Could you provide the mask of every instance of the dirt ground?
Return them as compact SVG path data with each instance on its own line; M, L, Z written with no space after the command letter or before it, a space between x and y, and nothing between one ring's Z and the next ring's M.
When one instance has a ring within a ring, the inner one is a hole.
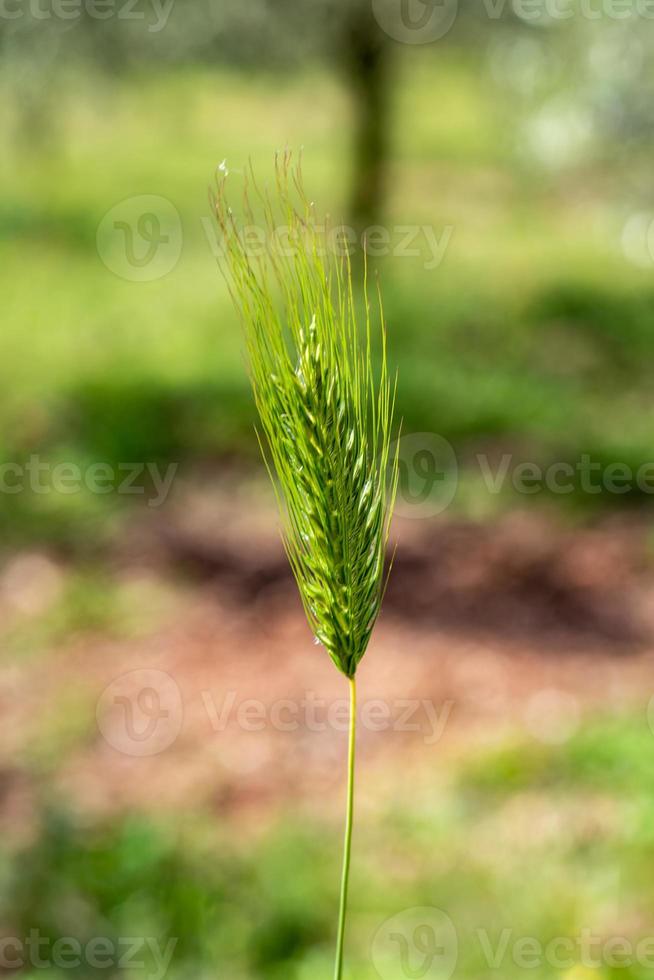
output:
M347 685L309 634L270 514L241 500L208 511L200 496L171 513L137 525L112 558L117 576L165 579L172 600L156 628L137 636L78 635L51 652L1 665L0 696L5 735L0 752L1 819L14 825L28 822L33 800L45 787L90 814L132 807L162 810L204 807L246 824L294 800L318 808L343 779ZM359 674L359 749L363 803L367 778L382 794L416 766L441 771L450 757L477 744L490 744L516 731L545 743L564 741L594 711L637 707L648 724L647 706L654 689L654 572L647 525L642 517L602 520L590 527L570 529L541 514L523 513L486 525L444 521L397 521L398 550L384 611Z

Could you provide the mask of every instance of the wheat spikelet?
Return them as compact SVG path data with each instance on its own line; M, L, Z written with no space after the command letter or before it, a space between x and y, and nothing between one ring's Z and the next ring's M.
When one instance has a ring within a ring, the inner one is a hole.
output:
M326 239L303 192L299 167L292 168L289 153L276 160L275 210L269 195L260 192L250 170L244 191L244 223L255 225L252 197L256 197L262 212L266 243L258 250L249 246L228 205L225 193L227 176L220 177L213 201L223 240L224 268L235 303L245 324L252 384L273 477L282 511L285 548L296 579L310 627L340 671L352 678L367 646L383 598L384 561L396 476L388 477L394 390L388 378L384 329L382 325L382 357L378 380L374 379L371 351L371 318L367 297L363 338L357 326L350 263L325 247ZM284 226L284 247L280 247L279 224Z

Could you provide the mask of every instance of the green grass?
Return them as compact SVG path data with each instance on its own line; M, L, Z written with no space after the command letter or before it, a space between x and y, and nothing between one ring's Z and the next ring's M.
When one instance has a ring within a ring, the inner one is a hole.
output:
M545 746L520 738L447 765L427 760L406 774L401 795L368 781L375 807L363 810L355 836L358 855L352 877L350 975L367 980L377 977L371 950L375 934L385 920L414 907L434 907L447 913L458 931L457 978L492 976L479 930L494 948L508 929L511 941L500 967L501 976L520 978L526 970L513 961L514 941L530 936L544 944L557 937L578 937L585 928L604 940L621 936L634 944L651 934L654 891L649 871L654 855L654 787L650 733L644 712L589 719L563 746ZM106 824L77 819L51 804L42 810L39 838L21 852L4 851L0 915L15 936L36 928L45 936L75 935L84 944L92 936L151 936L162 942L179 937L168 977L229 975L240 980L326 978L331 970L333 914L337 898L331 858L339 836L336 818L299 813L286 815L263 832L237 839L215 816L188 813L174 825L162 817L130 816ZM638 964L616 968L603 962L592 975L640 980L652 973ZM580 964L561 971L546 963L528 971L536 977L587 976ZM398 961L386 963L391 979L406 980ZM131 976L129 969L108 975Z
M223 157L236 169L250 156L260 173L268 168L282 133L290 146L304 145L305 184L321 208L343 216L349 178L347 97L334 79L316 70L286 79L189 69L108 82L63 86L53 109L56 136L46 152L35 139L31 151L13 141L13 117L6 108L1 116L0 273L5 328L0 337L0 459L18 460L31 451L61 459L190 461L236 453L249 460L254 457L253 412L244 375L241 337L205 233L209 210L205 190ZM538 459L569 459L583 452L636 464L650 457L654 428L647 411L654 369L646 356L654 313L651 271L630 267L619 250L620 214L628 213L629 200L609 191L594 163L557 176L524 159L514 117L499 118L499 100L483 70L449 48L433 58L428 50L399 61L394 89L393 155L386 223L454 226L442 266L426 271L423 256L379 259L389 324L389 356L399 369L398 414L405 418L404 431L435 431L450 439L464 457L470 444L499 437L531 444ZM124 197L159 194L172 202L180 215L184 246L176 268L154 282L127 282L107 269L97 255L94 236L104 213ZM83 501L74 515L68 502L25 496L0 500L3 539L18 543L39 537L82 549L88 521L123 510L123 500ZM601 505L621 505L626 498L603 494ZM596 502L585 496L574 500L582 511Z

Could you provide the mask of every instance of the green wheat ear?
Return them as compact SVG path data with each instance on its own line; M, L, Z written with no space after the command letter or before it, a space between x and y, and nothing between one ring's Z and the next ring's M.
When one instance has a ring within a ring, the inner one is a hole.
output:
M224 270L246 330L252 384L283 517L283 538L312 632L341 672L352 679L365 652L381 606L385 580L384 561L396 479L394 460L389 460L394 393L387 371L385 331L381 323L381 367L375 380L371 352L371 315L366 296L363 337L357 324L350 262L327 247L327 238L303 192L299 167L292 168L289 153L277 159L275 197L260 193L250 171L244 187L243 222L250 230L243 235L225 198L227 175L221 174L213 202L222 235ZM257 225L251 198L258 199L261 215ZM255 243L254 227L262 232Z
M382 603L385 581L385 553L397 482L397 453L390 459L395 391L388 378L385 331L380 301L381 366L374 375L371 346L371 318L364 265L365 330L360 331L356 317L351 265L326 245L335 239L320 226L303 190L299 165L292 168L289 152L277 160L274 196L260 192L251 169L244 180L242 229L226 200L227 171L224 162L212 200L222 236L223 270L246 331L252 386L265 438L262 447L282 513L284 543L312 632L350 683L350 711L346 824L334 978L341 979L353 819L357 667L365 652ZM262 215L257 225L252 200Z

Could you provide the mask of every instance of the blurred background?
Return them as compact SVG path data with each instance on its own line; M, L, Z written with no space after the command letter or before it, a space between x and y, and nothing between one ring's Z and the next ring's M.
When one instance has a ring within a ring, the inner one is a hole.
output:
M275 506L258 455L240 328L218 270L220 247L206 193L220 167L238 189L249 158L263 184L272 182L275 150L302 148L305 189L319 211L347 224L356 269L366 237L371 273L381 283L402 426L396 560L382 617L360 672L359 786L347 959L350 978L647 977L654 971L654 707L653 383L654 379L654 11L646 0L428 0L5 0L0 10L0 377L0 707L0 973L22 976L298 980L330 977L340 866L348 687L310 636L277 536Z

